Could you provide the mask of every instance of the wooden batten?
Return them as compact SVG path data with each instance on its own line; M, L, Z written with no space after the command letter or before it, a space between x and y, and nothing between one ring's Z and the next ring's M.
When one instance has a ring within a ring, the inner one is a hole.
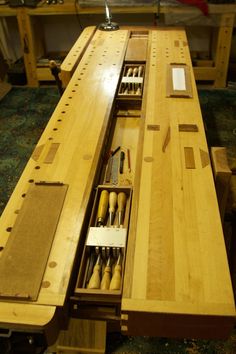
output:
M131 213L129 240L126 258L126 267L121 308L122 316L122 330L129 335L154 335L171 337L222 338L227 336L234 322L235 310L228 265L213 179L209 161L209 156L191 63L188 47L183 45L187 40L183 30L151 31L149 49L150 56L146 66L146 84L144 92L143 115L146 127L158 127L158 129L144 129L143 146L139 160L142 165L140 176L136 176L139 187L138 194L133 193L133 209ZM172 63L181 63L180 68L188 68L186 88L185 95L181 89L176 93L170 93L170 67L177 65ZM150 55L155 52L160 55Z
M232 173L231 169L229 167L227 157L227 152L226 148L222 147L212 147L211 150L211 158L215 180L216 190L217 196L220 212L222 223L224 220L224 216L228 200L228 195Z

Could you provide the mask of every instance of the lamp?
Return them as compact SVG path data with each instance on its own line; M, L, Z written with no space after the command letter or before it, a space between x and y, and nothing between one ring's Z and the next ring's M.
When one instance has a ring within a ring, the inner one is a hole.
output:
M107 22L101 23L98 27L99 29L105 31L112 31L117 30L119 29L119 25L117 23L113 22L111 22L112 17L111 13L109 9L107 0L104 0L105 5L106 21Z

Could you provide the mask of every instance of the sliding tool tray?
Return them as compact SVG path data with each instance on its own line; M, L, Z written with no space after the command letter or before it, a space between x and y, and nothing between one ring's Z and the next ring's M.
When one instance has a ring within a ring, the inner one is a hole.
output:
M0 327L5 334L22 333L26 338L39 335L47 345L54 341L59 331L71 316L113 322L125 334L193 338L226 338L231 333L235 319L235 306L210 160L185 31L180 28L122 29L108 33L89 26L84 30L61 67L61 75L68 84L48 124L32 154L0 219Z
M106 316L109 317L112 309L117 316L120 311L124 271L130 212L131 206L132 191L131 187L118 187L103 185L97 186L97 188L86 239L75 289L74 295L71 299L73 303L72 311L74 315L80 316L84 310L83 306L85 305L87 316L89 312L89 304L91 305L90 316L99 317L97 313L94 314L94 308L96 304L101 310L101 306L103 306L103 316L107 305L107 312ZM101 211L101 207L106 208L104 220L100 221L99 214Z

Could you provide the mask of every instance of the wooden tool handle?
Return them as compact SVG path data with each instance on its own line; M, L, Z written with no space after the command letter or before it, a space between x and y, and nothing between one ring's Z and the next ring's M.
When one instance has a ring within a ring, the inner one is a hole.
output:
M143 66L139 66L138 71L138 77L141 77L143 73Z
M114 269L114 273L111 280L109 289L112 290L119 290L121 287L121 265L117 264Z
M99 289L100 287L100 278L101 266L100 264L96 264L94 267L93 273L89 281L88 285L88 289Z
M113 212L114 213L116 208L117 200L117 193L115 192L110 192L109 197L109 212Z
M109 194L107 190L103 190L101 193L98 207L97 218L97 222L98 226L103 225L106 216L108 205Z
M120 192L118 195L118 212L120 212L124 211L126 203L127 198L125 193L124 192Z
M127 77L131 76L133 71L131 67L127 70L127 76L126 74Z
M106 266L104 270L104 272L101 283L101 289L104 290L108 290L110 286L111 278L111 268L110 266Z
M133 70L133 77L135 77L136 76L138 72L138 68L136 66Z

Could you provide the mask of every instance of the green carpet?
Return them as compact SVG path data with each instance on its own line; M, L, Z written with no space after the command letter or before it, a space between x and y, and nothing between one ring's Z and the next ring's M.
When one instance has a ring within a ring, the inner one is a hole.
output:
M59 99L57 88L48 87L46 88L13 88L0 102L0 215L3 210L26 163L29 158ZM201 353L208 354L236 354L236 333L232 334L228 341L203 341L181 340L169 340L161 338L139 337L125 337L118 333L107 335L107 353L118 353L137 354L142 353L197 354ZM226 146L228 150L229 159L235 158L236 154L236 91L232 90L202 90L198 92L206 128L207 138L209 146Z
M53 112L59 99L59 95L56 88L13 88L0 102L0 216L29 158L47 123L49 118Z

